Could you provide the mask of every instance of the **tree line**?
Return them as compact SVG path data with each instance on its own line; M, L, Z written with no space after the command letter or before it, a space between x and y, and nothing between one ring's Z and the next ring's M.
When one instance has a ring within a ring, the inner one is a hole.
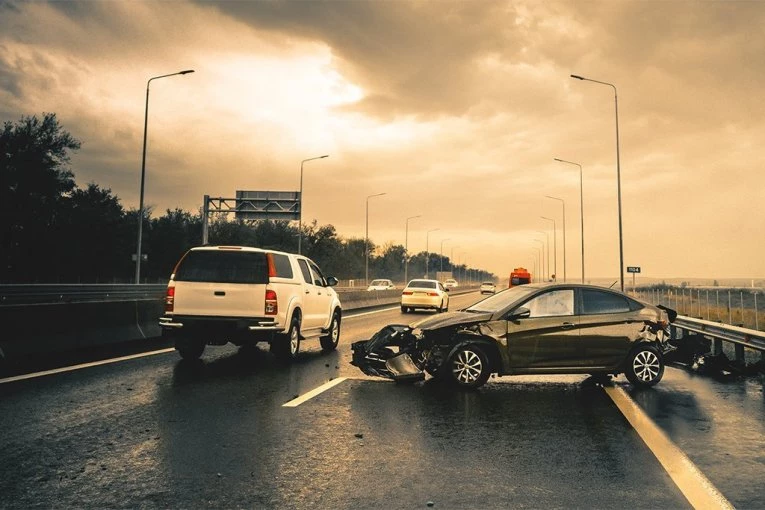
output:
M64 129L53 112L41 116L24 116L17 122L5 122L0 137L0 229L2 233L0 279L4 283L133 283L139 211L135 209L125 209L110 189L91 182L84 187L77 186L70 164L70 154L81 147L81 142ZM162 282L167 279L180 256L191 247L200 245L202 237L202 215L177 208L154 218L151 208L145 208L142 220L142 252L148 257L141 265L142 282ZM341 279L363 280L365 275L365 240L361 238L342 238L333 225L320 225L315 221L302 227L302 252L320 265L325 272ZM251 246L297 253L298 227L287 221L246 222L221 216L209 222L209 244ZM379 247L369 240L369 278L387 278L403 282L406 251L403 245L389 243ZM494 279L494 275L485 271L452 264L448 257L424 251L409 257L408 278L425 276L428 258L430 278L442 267L464 281L469 270L472 281Z

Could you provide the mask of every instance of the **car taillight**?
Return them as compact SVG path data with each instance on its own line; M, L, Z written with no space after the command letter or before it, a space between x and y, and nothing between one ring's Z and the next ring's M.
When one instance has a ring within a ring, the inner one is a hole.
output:
M413 292L411 291L405 291L404 290L403 295L413 295Z
M277 315L278 311L278 305L276 292L273 290L266 290L265 295L265 315Z
M435 297L439 296L439 294L435 292L428 292L428 296Z
M169 286L167 289L165 299L165 306L164 308L165 312L173 312L174 308L175 287Z

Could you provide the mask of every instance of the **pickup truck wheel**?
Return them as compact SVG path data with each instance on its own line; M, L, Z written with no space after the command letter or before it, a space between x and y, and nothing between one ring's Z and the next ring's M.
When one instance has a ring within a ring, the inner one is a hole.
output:
M205 348L205 345L203 341L190 339L178 339L175 344L175 348L183 360L194 360L200 358Z
M296 358L300 347L300 322L298 318L293 317L288 333L284 335L277 335L277 337L271 345L271 350L276 357L286 361L290 361Z
M320 343L323 351L327 352L336 349L339 341L340 331L340 319L339 315L336 311L333 315L327 335L320 337Z

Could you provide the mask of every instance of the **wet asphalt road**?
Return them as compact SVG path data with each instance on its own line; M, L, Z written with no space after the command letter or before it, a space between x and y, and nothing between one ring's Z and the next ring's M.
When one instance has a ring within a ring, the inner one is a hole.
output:
M686 498L601 387L588 385L581 376L501 378L474 392L456 391L428 381L407 386L368 378L350 364L350 342L368 337L384 324L413 320L396 309L345 319L338 352L322 355L317 342L306 342L299 360L291 365L279 365L266 350L239 351L234 347L209 347L200 363L184 363L172 352L0 385L0 424L4 434L0 456L0 508L429 508L518 508L689 508ZM621 377L616 380L736 508L763 508L765 407L761 379L710 379L669 367L662 382L654 390L634 391ZM351 378L293 409L281 405L337 377ZM478 299L476 294L454 297L452 310Z

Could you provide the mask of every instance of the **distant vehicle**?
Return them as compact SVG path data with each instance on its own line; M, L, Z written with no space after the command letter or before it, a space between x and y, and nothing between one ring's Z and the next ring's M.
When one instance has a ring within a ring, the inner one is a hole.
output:
M448 289L440 282L436 280L424 279L416 279L410 281L402 291L401 304L401 312L406 313L415 309L434 309L438 312L443 312L448 311L449 301Z
M395 289L395 286L391 280L387 279L376 279L371 281L366 291L375 291Z
M657 384L662 378L664 370L664 351L669 338L669 324L677 315L673 310L648 304L614 290L579 284L530 284L503 290L464 309L417 321L409 325L391 324L374 334L371 339L352 343L352 363L366 374L402 381L422 380L426 373L460 387L475 388L485 384L493 372L498 375L545 374L589 374L601 378L623 373L632 385L647 387Z
M178 262L168 284L165 300L165 315L159 319L163 337L172 339L181 357L185 359L198 359L207 345L224 345L229 342L239 346L268 342L272 353L278 357L289 360L296 357L302 340L318 336L323 350L330 351L337 347L340 333L341 305L334 287L339 281L333 276L325 278L319 268L312 260L300 255L240 246L204 246L190 249Z
M509 287L512 287L531 283L532 276L527 269L522 267L517 267L519 268L514 268L510 275L509 282Z
M480 293L482 294L486 293L493 294L496 292L496 287L494 282L483 282L480 287Z
M445 280L444 285L446 288L451 289L456 288L460 285L458 283L454 278L450 278Z

